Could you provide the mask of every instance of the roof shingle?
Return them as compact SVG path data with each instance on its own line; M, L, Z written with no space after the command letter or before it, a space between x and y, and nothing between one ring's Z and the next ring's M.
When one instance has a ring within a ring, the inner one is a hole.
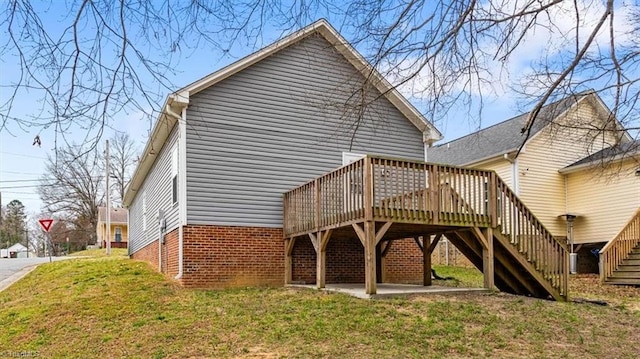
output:
M524 138L522 131L525 126L529 112L517 116L460 138L433 147L428 150L428 162L439 163L453 165L465 165L511 152L516 150L522 145ZM567 97L543 107L537 117L531 130L529 138L537 133L556 118L574 105L581 99L591 93L591 91Z
M124 208L111 208L111 223L127 223L128 215L128 210ZM106 207L98 207L98 218L100 222L106 222Z

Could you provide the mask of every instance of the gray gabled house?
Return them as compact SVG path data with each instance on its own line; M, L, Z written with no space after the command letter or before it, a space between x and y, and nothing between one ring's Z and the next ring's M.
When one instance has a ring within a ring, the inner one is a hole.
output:
M131 257L148 260L186 286L217 287L240 285L280 285L284 282L283 211L283 193L364 154L369 153L420 160L424 160L428 146L442 137L437 129L404 98L343 38L325 20L321 20L173 93L168 96L125 195L124 203L130 210L129 252ZM334 268L336 280L349 281L352 269L345 265ZM336 243L333 252L362 251L357 239L355 244ZM310 259L309 266L315 267L315 259ZM304 270L305 264L299 263L298 270Z

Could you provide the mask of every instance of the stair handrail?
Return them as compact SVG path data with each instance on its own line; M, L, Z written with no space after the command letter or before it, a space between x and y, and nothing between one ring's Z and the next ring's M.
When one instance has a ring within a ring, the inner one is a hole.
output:
M632 249L640 244L640 206L622 229L600 250L599 255L600 278L603 282L610 278L618 267L629 255Z
M498 218L498 224L503 231L515 229L518 233L504 233L510 237L510 241L543 275L560 294L566 298L568 294L568 284L569 258L567 245L554 236L500 177L496 175L497 197L502 199L502 203L499 203ZM507 213L510 218L506 219L508 204L507 199L515 210ZM537 238L543 238L542 242L526 238L527 235ZM514 215L518 215L518 219L515 223ZM550 253L555 253L557 257L552 257ZM519 241L525 239L524 244ZM507 220L512 223L506 223Z

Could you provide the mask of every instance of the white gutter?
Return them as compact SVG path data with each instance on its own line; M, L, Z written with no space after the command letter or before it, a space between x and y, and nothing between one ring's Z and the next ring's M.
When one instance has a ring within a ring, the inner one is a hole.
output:
M603 163L603 162L607 162L609 164L620 162L636 156L640 158L640 148L639 151L620 154L613 156L614 157L603 158L577 165L565 167L558 170L559 174L568 174L580 171L586 169L590 169Z

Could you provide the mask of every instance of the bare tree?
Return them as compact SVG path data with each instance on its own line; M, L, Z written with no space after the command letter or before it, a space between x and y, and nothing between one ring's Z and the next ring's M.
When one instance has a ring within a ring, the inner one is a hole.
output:
M121 205L125 193L126 187L130 182L132 171L135 167L136 163L136 157L137 151L135 147L135 144L131 138L127 133L117 132L110 142L110 173L115 182L116 197L114 201Z
M56 157L49 156L47 161L46 170L47 175L42 178L38 191L46 211L51 213L57 218L67 218L76 225L76 230L82 230L91 243L95 243L95 230L98 219L98 207L104 203L104 191L102 187L103 175L103 161L97 150L88 152L81 147L69 147L59 150Z
M618 120L622 123L621 131L630 131L637 138L640 131L640 44L637 35L640 29L640 9L622 0L598 0L496 1L456 0L431 2L424 0L356 0L338 6L327 0L296 1L292 4L273 0L254 0L231 2L210 0L143 2L133 0L65 2L69 16L64 20L63 31L54 33L44 16L44 7L26 0L4 2L0 23L7 35L0 52L17 58L22 68L20 75L10 86L14 93L1 106L0 130L11 121L26 126L54 126L60 132L75 124L87 130L89 140L99 137L110 116L120 111L142 111L149 115L158 110L162 95L176 88L170 80L180 58L206 46L231 55L238 47L256 47L262 45L264 30L279 30L284 33L309 23L319 16L327 16L370 61L374 67L392 80L393 84L418 101L426 114L437 122L453 108L468 106L468 117L480 119L486 101L508 92L521 94L524 104L533 109L523 132L525 141L543 105L562 97L592 88L611 105L611 121ZM11 115L13 100L26 89L38 93L44 100L43 107L30 120Z

